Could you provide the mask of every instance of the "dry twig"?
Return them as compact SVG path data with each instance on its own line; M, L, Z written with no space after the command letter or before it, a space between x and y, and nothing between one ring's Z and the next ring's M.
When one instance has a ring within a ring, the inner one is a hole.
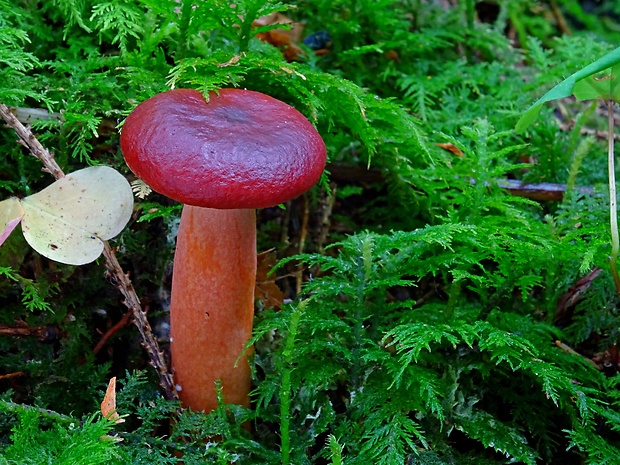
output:
M580 130L580 135L592 136L598 138L598 139L609 140L609 133L606 131L598 130L591 128L582 127ZM568 131L572 130L573 125L570 123L561 123L559 128L564 131ZM614 140L620 142L620 134L613 134Z
M25 337L35 337L40 341L45 342L49 342L57 339L61 331L57 327L50 325L45 326L31 327L24 323L13 326L0 325L0 336L7 336L14 337L12 336Z
M330 193L325 195L320 201L319 214L320 212L320 218L318 222L318 232L316 242L316 248L321 254L324 250L324 248L331 226L331 217L336 198L337 184L332 182L330 185Z
M0 380L8 379L18 377L27 375L26 374L26 372L22 371L17 371L19 372L14 372L2 375L0 375Z
M567 345L556 339L555 344L556 346L561 349L565 352L574 355L578 356L598 370L600 371L601 367L595 362L591 359L579 353Z
M111 327L104 333L102 335L100 339L93 349L93 353L96 354L104 347L113 335L126 326L129 322L131 318L131 312L126 312L117 323L116 323Z
M178 394L175 388L172 376L168 370L162 353L159 348L158 343L152 332L150 325L140 303L139 299L128 276L123 271L113 251L108 242L104 240L104 249L103 253L108 276L124 297L124 305L130 310L141 337L141 342L149 357L151 363L157 372L162 387L167 399L178 399ZM19 137L19 142L28 148L30 152L42 162L44 169L58 179L64 177L64 173L54 159L53 155L41 145L29 128L25 127L15 116L6 105L0 103L0 115Z

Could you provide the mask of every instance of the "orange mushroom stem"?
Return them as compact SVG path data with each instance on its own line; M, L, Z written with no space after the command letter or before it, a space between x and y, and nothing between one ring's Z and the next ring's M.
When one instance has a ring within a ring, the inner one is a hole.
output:
M175 254L171 301L171 349L174 374L181 401L196 410L211 411L217 407L215 380L222 380L224 402L249 406L249 394L251 383L251 376L247 353L237 360L251 336L254 311L254 293L256 270L256 240L255 209L222 210L184 205Z

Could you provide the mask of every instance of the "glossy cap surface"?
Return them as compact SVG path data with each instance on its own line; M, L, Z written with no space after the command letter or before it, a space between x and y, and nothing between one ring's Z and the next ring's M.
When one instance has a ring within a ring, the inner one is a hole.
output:
M320 136L310 122L293 107L259 92L235 89L221 89L218 94L211 93L208 103L200 92L186 88L161 93L141 103L126 119L120 139L122 151L129 168L155 191L185 204L213 208L262 208L285 202L310 189L319 179L324 169L326 158L326 148Z

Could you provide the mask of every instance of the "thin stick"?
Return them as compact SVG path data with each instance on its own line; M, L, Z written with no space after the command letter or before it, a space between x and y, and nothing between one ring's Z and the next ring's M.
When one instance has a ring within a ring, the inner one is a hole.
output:
M35 327L31 327L26 325L14 327L4 325L0 325L0 336L11 336L28 337L33 336L42 341L48 341L55 340L60 333L59 329L50 325Z
M17 371L19 372L14 372L2 375L0 375L0 380L8 379L16 377L25 376L26 374L26 372L22 371Z
M304 209L302 217L302 222L300 232L299 244L298 253L301 254L304 252L305 244L308 234L308 228L310 212L310 207L309 203L308 194L304 194L303 198L304 204ZM303 275L301 268L299 270L296 274L296 295L300 295L302 287Z
M552 13L556 20L558 28L563 34L571 36L572 32L561 10L558 5L557 0L551 0L551 7Z
M134 323L137 327L141 338L141 343L150 358L150 362L157 372L161 386L167 399L178 399L178 395L174 385L173 379L167 368L164 358L157 341L153 334L145 313L142 308L138 297L129 278L124 272L108 242L104 240L104 249L103 254L108 276L119 290L124 297L124 305L131 311ZM64 177L64 173L50 152L41 145L29 128L25 127L13 114L6 105L0 103L0 115L6 122L18 135L22 144L28 148L30 152L42 162L44 169L58 179Z
M142 308L138 297L129 278L122 269L113 250L105 240L103 253L110 278L126 299L122 302L132 313L134 323L138 329L142 340L142 345L148 354L151 364L155 369L158 375L161 386L164 390L166 398L178 400L178 393L175 387L172 376L168 370L163 354L159 348L159 344L153 334L145 313Z
M51 410L31 406L23 404L20 404L8 401L0 400L0 411L14 413L28 411L36 411L41 416L50 420L66 424L67 423L73 423L77 421L76 419L56 412Z
M333 208L335 203L337 187L336 183L330 183L330 193L325 195L321 202L321 215L319 225L319 232L316 241L316 248L321 254L324 250L324 247L328 236L331 225L331 219Z
M93 349L93 353L96 354L103 348L113 335L126 326L129 322L131 318L131 312L126 312L121 318L118 322L108 329L102 336L98 342Z
M567 345L556 339L555 344L556 346L561 349L565 352L570 354L575 355L581 358L590 364L596 369L600 371L601 367L595 362L593 360L586 357L576 351Z
M0 114L10 127L16 132L20 139L20 143L28 148L30 152L42 162L45 171L49 172L56 179L64 178L64 173L48 150L42 146L31 131L22 124L6 105L0 103Z
M617 259L620 248L620 243L618 230L617 213L617 204L615 174L614 143L613 132L614 134L614 104L612 100L608 100L608 107L609 136L608 141L608 171L610 199L610 224L612 243L611 259L610 264L610 268L615 284L616 290L620 295L620 277L617 270Z
M582 127L580 130L580 135L584 135L593 136L599 139L603 139L607 140L611 135L606 131L597 130L595 129ZM571 124L567 123L561 123L559 128L565 131L570 131L572 128ZM620 134L617 135L613 134L611 136L616 140L620 140Z

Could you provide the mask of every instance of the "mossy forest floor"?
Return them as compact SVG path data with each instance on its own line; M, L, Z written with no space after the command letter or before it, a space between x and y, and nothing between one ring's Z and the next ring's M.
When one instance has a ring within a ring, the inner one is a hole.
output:
M57 264L32 250L17 227L0 248L0 464L381 464L620 464L619 298L610 269L611 244L607 162L607 103L566 98L545 104L536 120L520 135L514 125L533 102L566 77L615 49L620 43L620 7L618 1L540 0L311 0L287 3L259 0L0 0L0 100L69 173L90 165L109 165L134 182L118 147L120 125L137 104L169 88L193 88L205 93L231 86L263 92L294 106L312 122L327 145L328 163L324 177L311 191L282 206L258 210L258 266L251 408L223 405L209 415L180 409L177 401L167 399L118 284L122 276L107 272L104 258L83 266ZM134 211L127 227L110 243L150 322L151 333L168 363L168 308L179 204L137 186ZM0 127L0 199L29 196L51 184L54 178L19 140L13 124ZM100 408L110 378L117 377L116 410L124 422L103 418Z

